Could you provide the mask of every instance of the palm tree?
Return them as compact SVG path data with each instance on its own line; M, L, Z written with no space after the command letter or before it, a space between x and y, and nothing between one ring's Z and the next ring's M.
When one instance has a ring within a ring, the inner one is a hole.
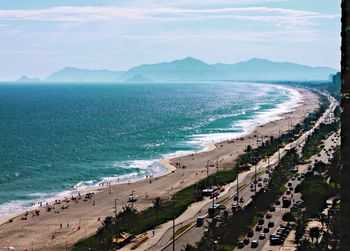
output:
M311 239L312 243L314 243L314 239L316 239L316 244L318 241L319 236L320 238L320 229L317 227L313 227L309 229L309 235Z
M156 215L156 225L158 225L158 215L161 208L162 204L161 198L158 196L151 202L153 203L153 207L155 211Z

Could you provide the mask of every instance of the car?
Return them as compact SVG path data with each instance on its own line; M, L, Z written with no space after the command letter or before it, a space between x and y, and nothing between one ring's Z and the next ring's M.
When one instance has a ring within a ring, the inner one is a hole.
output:
M290 179L293 181L295 181L296 178L294 176Z
M239 242L237 247L240 249L244 248L244 246L245 246L243 242Z
M262 187L262 184L260 183L258 183L258 187Z
M263 233L268 233L270 229L267 227L266 226L263 230Z
M238 200L238 196L236 194L234 197L234 201L237 201Z
M226 210L226 206L222 204L220 204L216 207L220 210Z
M268 182L268 178L264 178L263 181L263 182L267 183L265 182Z
M231 206L231 210L234 212L238 211L238 205L235 204Z
M278 234L289 234L290 230L286 229L279 229L275 232Z
M268 219L272 218L272 214L271 213L267 213L265 216L266 219Z
M275 203L275 205L280 205L281 203L278 199Z
M270 228L274 227L274 222L272 221L271 220L268 224L269 229Z
M262 177L260 177L259 176L258 181L262 181Z
M244 245L248 245L250 243L250 239L249 238L245 238L243 241Z
M258 225L263 225L265 221L264 220L262 217L260 220L259 218Z
M279 238L271 238L270 241L270 245L282 245L284 242L285 241Z
M287 224L283 223L281 225L280 223L280 228L289 229L287 230L292 230L292 228L290 224L288 222Z
M260 243L256 240L253 240L251 243L251 248L257 248L259 244Z
M262 226L261 225L257 225L255 228L255 232L256 230L257 232L262 230Z
M247 233L247 237L253 237L254 233L255 232L251 229L249 229Z
M295 188L293 187L292 187L287 188L291 191Z
M287 239L288 234L287 233L283 233L277 232L276 235L277 237L285 239L286 237Z
M259 239L262 240L266 238L266 237L265 233L260 233L259 235Z
M273 212L276 211L276 207L272 206L270 206L269 211Z
M214 220L217 222L223 222L224 220L222 216L220 215L218 215L214 217Z
M291 182L288 182L288 187L293 185L292 184Z
M286 192L286 195L290 195L291 193L290 189L289 191L288 189Z
M242 196L240 199L240 203L243 203L244 202L244 198Z
M302 180L301 176L298 176L297 180L300 181Z
M251 188L251 192L254 192L256 190L255 187L256 186L252 187Z

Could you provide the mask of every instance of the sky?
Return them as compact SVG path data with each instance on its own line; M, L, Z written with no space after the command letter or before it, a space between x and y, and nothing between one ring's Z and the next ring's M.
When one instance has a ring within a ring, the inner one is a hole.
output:
M25 74L31 77L45 78L49 74L67 66L92 69L126 70L133 66L174 60L191 56L210 64L219 63L234 63L256 57L269 59L275 61L285 61L316 66L328 66L340 69L340 0L112 0L0 0L0 80L14 80Z

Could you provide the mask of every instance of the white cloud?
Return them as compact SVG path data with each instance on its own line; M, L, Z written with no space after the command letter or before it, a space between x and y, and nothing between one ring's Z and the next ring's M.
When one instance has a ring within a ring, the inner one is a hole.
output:
M136 19L213 19L223 19L221 18L249 21L269 22L274 23L280 22L303 25L312 24L311 20L322 19L330 19L339 18L339 15L323 14L308 11L288 9L279 8L257 7L236 7L214 8L198 9L167 7L145 8L103 7L53 7L55 8L26 10L0 10L0 20L52 21L57 22L80 22L103 21L118 19L127 19L131 20Z
M287 42L306 42L319 41L324 40L323 34L315 30L302 30L296 29L294 30L281 30L277 31L255 32L237 32L233 33L219 32L211 32L192 34L175 34L177 35L170 34L148 35L124 35L120 37L123 38L133 40L145 40L157 42L172 42L184 40L187 41L192 41L196 40L200 41L204 41L215 40L213 41L222 40L222 41L229 40L232 42L270 42L274 41Z

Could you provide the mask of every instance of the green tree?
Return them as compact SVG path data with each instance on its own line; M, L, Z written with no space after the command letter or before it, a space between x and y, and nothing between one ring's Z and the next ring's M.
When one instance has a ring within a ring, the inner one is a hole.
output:
M159 211L161 210L162 204L161 198L158 196L151 202L153 203L153 207L155 211L156 215L156 225L158 225L158 219Z

